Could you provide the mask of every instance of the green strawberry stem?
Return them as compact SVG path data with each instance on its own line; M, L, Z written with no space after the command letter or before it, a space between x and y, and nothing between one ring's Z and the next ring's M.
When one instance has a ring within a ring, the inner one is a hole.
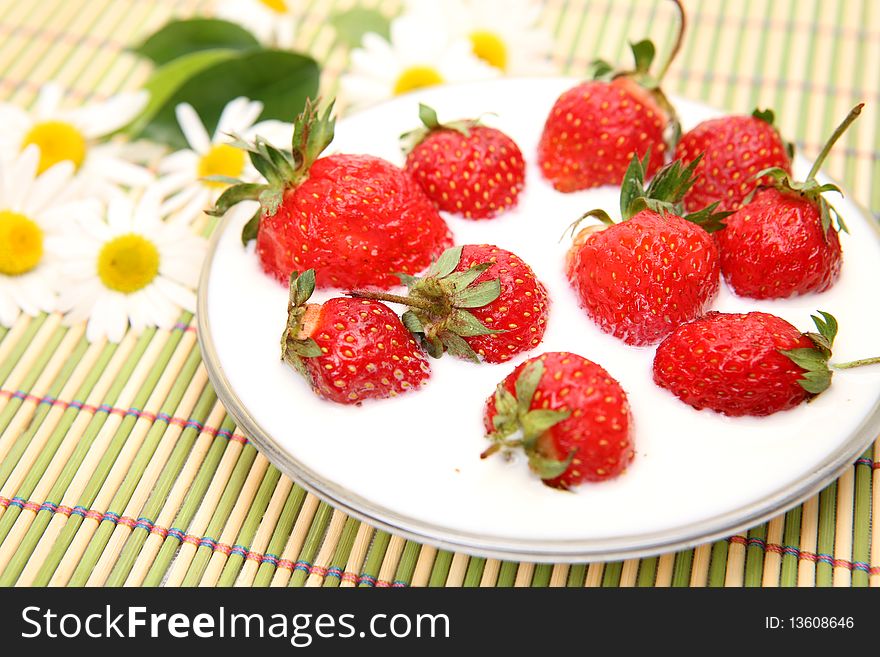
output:
M842 363L831 364L835 369L849 369L875 364L880 364L880 357L873 357Z
M545 371L544 363L540 360L533 360L523 368L515 383L515 394L511 394L505 387L503 382L497 386L495 396L495 414L492 419L494 431L485 436L494 443L481 454L481 458L486 458L499 451L509 451L516 448L523 448L528 458L530 468L543 480L553 479L563 474L572 462L576 451L574 449L562 459L548 458L542 454L538 444L539 438L552 427L571 416L571 411L561 411L545 409L531 409L533 399Z
M708 232L713 232L724 227L723 219L732 212L716 212L718 201L697 212L685 214L682 202L686 193L696 181L695 169L704 155L700 153L688 166L682 167L681 160L675 160L663 166L655 175L649 184L645 184L646 171L650 156L650 149L641 161L634 153L622 181L620 192L620 213L623 221L628 220L640 212L647 209L662 215L668 212L677 215L686 220L699 225ZM586 213L570 225L569 229L573 235L580 222L589 217L594 217L607 226L613 225L613 221L604 210L595 209Z
M487 328L469 309L483 307L495 301L501 294L500 277L477 283L476 279L485 271L491 267L491 263L474 264L464 271L455 271L461 260L462 246L456 246L445 250L421 278L398 274L402 281L410 289L407 297L382 292L359 290L347 292L352 297L402 304L410 308L401 318L403 323L422 343L428 354L435 358L441 357L445 351L478 363L480 359L467 342L466 337L497 334L504 332Z
M676 57L683 43L683 39L687 25L686 14L683 6L681 0L673 0L679 15L679 28L675 42L664 64L657 75L657 80L662 80L669 68L672 62Z
M319 113L316 100L306 99L303 110L294 121L294 131L290 151L278 149L258 135L251 144L234 135L235 140L230 144L248 153L252 165L267 180L264 184L248 183L236 180L223 180L234 183L222 193L211 209L205 212L211 216L222 216L233 206L245 200L256 200L261 205L242 229L242 243L246 245L257 236L261 217L275 215L282 202L286 191L297 186L307 178L310 167L333 140L336 120L332 115L334 101L330 102L323 114Z
M290 277L289 283L288 318L281 339L281 358L308 379L309 377L302 359L321 356L322 352L315 341L309 337L303 339L300 335L307 309L307 303L315 288L316 278L314 269L310 269L300 274L293 272Z
M807 176L807 181L814 180L824 161L834 145L842 135L861 113L864 103L860 103L854 107L843 121L835 130L824 146L819 155L813 164Z
M407 155L433 132L440 130L453 130L467 137L471 128L480 125L480 119L462 119L445 123L440 122L435 109L420 102L419 107L419 117L423 125L400 135L399 139L403 153Z
M347 296L354 298L382 301L390 303L394 303L416 308L427 311L434 311L434 305L427 301L416 299L410 297L375 291L354 290L347 292Z

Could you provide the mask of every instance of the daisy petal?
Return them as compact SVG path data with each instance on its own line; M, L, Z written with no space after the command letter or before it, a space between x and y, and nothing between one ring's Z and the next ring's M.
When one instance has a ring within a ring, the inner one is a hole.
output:
M191 148L198 154L204 154L211 148L211 142L207 130L193 107L187 103L181 103L175 108L175 112L180 128Z
M40 120L45 120L51 118L57 111L60 105L63 94L62 88L58 83L51 82L43 85L38 96L34 112L36 117Z
M0 276L0 325L11 327L20 316L21 312L6 290L4 283L8 277Z

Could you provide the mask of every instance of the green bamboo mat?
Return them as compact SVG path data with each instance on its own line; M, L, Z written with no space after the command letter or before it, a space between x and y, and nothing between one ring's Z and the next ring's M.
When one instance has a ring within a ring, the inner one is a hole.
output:
M64 328L57 314L21 320L9 330L0 328L0 585L445 586L863 586L880 584L880 525L871 526L872 508L880 503L876 443L839 480L800 507L747 532L690 550L646 559L572 566L503 562L440 551L371 528L318 501L272 467L238 431L217 400L201 364L191 317L185 314L175 329L127 336L119 345L86 342L82 327ZM871 0L684 0L690 15L690 34L666 81L667 90L740 113L759 105L775 107L782 127L808 158L816 155L822 138L856 101L867 100L866 110L828 160L826 171L843 182L855 200L878 214L880 206L880 138L877 109L880 91L880 4ZM45 80L66 83L74 98L85 100L139 87L150 68L124 49L175 15L210 14L212 2L201 0L0 0L0 98L27 106ZM581 76L596 55L617 62L626 57L626 41L651 34L662 51L670 48L675 18L668 0L547 0L542 20L555 35L555 59L561 70ZM300 16L299 45L324 63L323 89L330 94L347 59L325 18L330 12L352 6L352 1L294 0ZM392 13L398 1L368 0L362 3Z

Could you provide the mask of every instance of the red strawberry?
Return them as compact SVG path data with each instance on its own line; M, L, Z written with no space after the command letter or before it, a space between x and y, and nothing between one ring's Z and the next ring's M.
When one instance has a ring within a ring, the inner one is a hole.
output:
M321 304L307 303L315 287L315 271L308 270L299 276L291 275L287 325L282 338L282 358L304 375L319 396L341 404L359 404L366 399L377 399L396 396L427 384L430 374L429 361L394 312L383 304L372 301L346 298L333 298Z
M565 92L557 99L546 120L538 149L538 162L544 176L558 191L569 192L604 185L619 185L632 157L644 158L648 153L651 159L646 163L646 175L650 177L661 167L668 147L663 136L667 126L678 126L674 111L658 85L680 43L684 28L684 13L677 43L669 59L658 76L650 76L649 71L655 52L653 43L647 40L631 45L636 65L635 70L613 73L611 66L604 62L596 62L595 80L584 82Z
M396 284L396 272L417 273L429 265L452 241L448 227L419 186L399 167L374 156L339 154L318 158L333 138L335 120L330 118L331 106L320 119L316 109L308 102L304 111L296 120L292 154L274 148L258 137L254 145L238 141L237 146L248 150L255 167L268 179L266 184L242 183L229 188L219 199L212 213L219 216L244 199L260 200L260 210L245 227L242 237L244 243L257 238L256 251L263 269L279 281L286 282L291 272L315 268L318 287L376 286L386 288Z
M356 297L376 299L404 304L412 308L403 315L403 323L422 339L430 355L440 358L445 350L457 356L494 363L503 362L538 345L544 336L549 309L549 299L545 288L528 265L514 254L498 247L484 244L449 248L422 278L403 277L410 293L407 297L361 291L350 293Z
M402 136L407 157L405 168L419 183L430 199L442 210L473 219L487 219L515 206L525 183L525 163L520 149L509 136L497 129L481 125L478 120L463 120L441 124L434 110L426 105L420 105L420 118L425 126Z
M655 383L670 391L686 403L698 409L708 408L730 416L763 416L794 407L830 387L832 373L828 366L832 343L837 332L837 321L830 314L821 312L822 317L812 316L819 332L803 334L783 319L766 313L730 314L711 312L704 317L679 327L657 348L653 368Z
M683 171L677 161L665 166L645 190L643 184L645 161L634 160L624 179L621 195L624 221L614 225L608 215L599 209L584 216L598 216L608 227L591 226L579 231L567 255L566 267L568 278L588 316L603 330L633 345L647 345L658 341L680 324L702 315L709 307L719 288L719 259L717 247L706 229L717 227L718 215L712 215L713 206L695 215L679 216L677 205L690 182L695 162Z
M699 209L717 201L722 210L738 210L746 197L760 184L767 184L772 180L767 176L756 180L756 174L770 167L779 167L787 172L791 170L791 145L784 142L773 125L774 117L772 110L760 111L756 109L751 116L730 116L704 121L683 135L676 148L675 157L687 164L703 153L703 158L696 170L697 180L684 198L684 205L687 210Z
M717 234L722 271L729 285L737 295L758 299L779 298L827 290L838 278L842 263L841 248L837 230L846 230L842 218L823 196L823 192L841 190L832 184L821 184L814 178L821 164L835 142L860 113L862 105L857 105L837 129L823 149L804 183L793 182L786 170L775 168L765 170L775 181L775 187L759 190L752 201L725 220L726 228ZM832 214L837 216L837 228L832 223Z
M487 399L484 421L487 437L495 443L483 453L485 457L501 449L522 448L528 457L530 467L549 487L566 488L588 481L600 481L614 478L622 473L634 457L631 413L626 394L617 382L600 366L578 355L564 352L551 352L528 360L521 364L498 385L495 395Z

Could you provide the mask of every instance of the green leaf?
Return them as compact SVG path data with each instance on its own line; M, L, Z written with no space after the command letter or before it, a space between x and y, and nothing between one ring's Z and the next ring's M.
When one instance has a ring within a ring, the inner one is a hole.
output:
M836 217L837 221L837 230L840 232L849 233L848 228L842 216L839 212L833 205L823 198L820 202L826 205L831 213Z
M471 313L465 310L455 310L446 325L448 331L462 337L471 337L483 335L494 335L504 332L490 329L484 325Z
M528 412L531 406L535 392L539 384L545 370L545 365L540 359L536 359L526 365L521 372L515 383L516 396L520 413L524 415Z
M839 326L835 317L829 313L822 311L817 311L821 317L813 315L811 317L819 332L827 341L829 350L832 345L837 335Z
M771 126L774 126L775 116L772 109L759 110L761 109L757 108L753 111L751 116L765 122Z
M448 275L454 271L461 259L462 250L461 246L447 248L440 256L436 262L432 264L426 275L442 278Z
M559 460L543 457L534 452L529 455L529 467L543 480L553 479L563 474L571 464L576 452L573 450L565 460Z
M214 207L206 213L212 216L221 216L227 212L231 207L241 202L248 200L259 200L260 195L266 186L261 184L253 183L238 183L227 188L216 201Z
M532 443L543 433L560 422L570 417L572 411L561 411L545 409L539 409L528 412L521 420L523 430L524 442L526 444Z
M424 334L425 331L422 323L416 314L411 309L402 314L401 320L404 325L411 333L418 334Z
M300 306L306 303L313 293L316 285L316 274L314 269L308 269L295 279L295 290L292 290L292 294L295 305ZM294 280L292 274L291 279L292 284Z
M246 246L251 241L257 238L260 221L262 214L262 209L260 207L243 228L241 236L242 244Z
M259 200L263 213L267 216L274 216L283 201L283 191L276 187L267 187L259 194Z
M463 338L449 331L441 333L440 339L450 354L470 360L476 363L481 363L477 354Z
M779 167L770 167L758 172L753 178L753 180L758 180L765 176L769 176L778 182L785 182L789 181L789 174L783 169Z
M801 368L808 370L814 369L821 366L825 361L819 350L812 348L798 348L789 350L782 350L782 353L785 355Z
M720 202L715 202L697 212L685 214L682 218L686 220L701 226L706 232L713 233L726 227L725 218L734 213L731 211L715 211Z
M491 267L491 263L481 263L479 264L474 264L466 270L452 273L443 278L445 284L449 285L454 292L464 291L469 286L485 271Z
M502 417L515 418L517 413L517 399L508 391L504 387L503 383L499 383L496 388L495 399L497 413L496 418L500 416Z
M620 204L621 216L625 219L630 218L630 212L633 201L637 198L644 196L645 192L644 182L646 169L649 162L650 155L650 151L644 155L644 160L640 161L636 153L634 153L622 180L620 194Z
M147 38L139 45L131 49L136 53L151 60L160 66L185 55L204 50L227 49L241 50L259 47L259 42L252 34L237 24L222 20L201 18L187 20L171 21Z
M301 357L318 357L322 355L321 349L312 338L308 338L301 341L288 341L287 347L288 351L293 353Z
M654 44L649 40L643 40L636 43L631 43L630 45L634 59L636 71L646 74L649 70L655 56L656 52Z
M377 34L386 40L390 40L390 18L375 9L357 7L337 13L330 17L330 24L335 28L337 40L346 46L352 48L360 46L364 34L372 32Z
M475 286L467 288L456 294L454 301L454 305L459 308L473 308L482 307L496 300L501 295L501 288L500 279L496 279L485 281Z
M210 133L214 130L224 107L231 100L239 96L261 101L264 107L260 118L292 121L303 108L306 98L315 96L318 90L319 72L317 63L308 56L276 50L218 51L199 51L183 57L157 70L144 87L151 92L151 100L146 109L133 123L129 131L133 137L144 137L166 143L175 148L186 148L186 142L176 120L175 108L179 103L188 102L194 107Z
M831 371L826 369L825 371L819 370L810 371L804 374L803 378L798 381L803 389L812 394L817 395L823 392L829 388L831 383Z
M233 49L216 49L195 52L176 59L156 69L145 83L143 89L149 92L149 99L144 109L124 130L132 137L140 136L156 115L186 82L201 71L233 58L239 53ZM183 147L187 146L181 135L176 140L176 145Z
M419 106L419 118L426 127L431 128L437 128L440 124L436 111L432 108L424 104L420 103Z
M613 66L605 60L597 59L592 61L590 65L592 70L591 73L593 80L610 80L614 71Z
M409 288L420 279L416 277L405 273L395 273L394 276L398 278L405 287Z

